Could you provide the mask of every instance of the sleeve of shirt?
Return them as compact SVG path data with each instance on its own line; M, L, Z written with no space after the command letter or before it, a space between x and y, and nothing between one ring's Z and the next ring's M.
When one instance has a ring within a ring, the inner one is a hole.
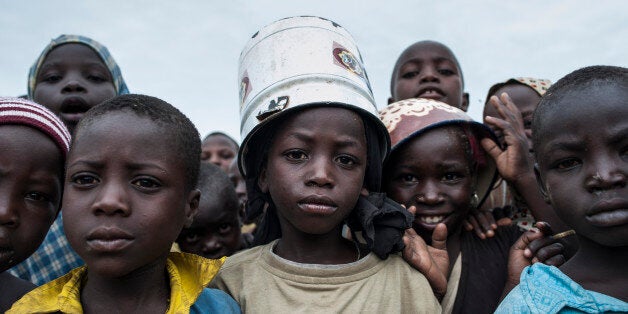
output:
M190 313L198 314L205 313L242 313L237 302L222 290L205 288L194 304L190 309Z

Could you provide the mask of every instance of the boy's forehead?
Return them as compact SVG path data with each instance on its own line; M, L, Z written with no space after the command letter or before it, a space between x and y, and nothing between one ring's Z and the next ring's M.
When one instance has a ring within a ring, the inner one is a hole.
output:
M428 41L416 43L409 47L403 52L398 61L398 66L399 66L408 61L414 59L424 59L426 58L439 60L446 60L450 61L454 63L458 66L458 62L455 56L451 50L443 44L437 42Z
M548 104L550 107L542 111L542 116L538 119L537 123L541 123L532 131L539 133L535 136L537 148L542 148L542 144L547 143L559 136L563 136L567 127L572 126L573 133L568 135L573 136L578 136L576 133L586 134L595 129L612 129L625 121L628 114L628 106L626 106L625 99L628 99L628 89L619 89L612 86L601 86L594 88L576 89L572 90L553 100L552 104ZM601 132L596 133L601 136Z

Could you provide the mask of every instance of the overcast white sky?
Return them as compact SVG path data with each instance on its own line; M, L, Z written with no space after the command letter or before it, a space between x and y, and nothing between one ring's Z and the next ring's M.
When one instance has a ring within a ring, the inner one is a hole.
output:
M0 0L0 96L15 96L25 94L28 69L51 39L63 33L81 34L94 38L106 46L120 65L124 77L131 92L157 96L175 105L193 120L202 136L214 130L221 130L240 140L239 127L237 65L240 52L251 35L264 26L280 18L297 15L317 15L333 20L353 34L364 60L379 108L385 107L389 92L389 81L393 65L401 51L416 41L430 39L443 42L452 49L460 61L465 77L466 89L471 95L470 115L479 120L487 90L493 84L510 77L529 76L549 79L553 81L580 67L597 64L628 66L628 1L405 1L399 0L377 1L338 0L300 1L267 0L259 1L228 0L222 1L158 1L150 0L68 1Z

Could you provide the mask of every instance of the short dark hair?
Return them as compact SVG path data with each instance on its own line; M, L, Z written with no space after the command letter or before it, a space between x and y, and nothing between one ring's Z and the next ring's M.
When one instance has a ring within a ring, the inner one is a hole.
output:
M564 96L575 90L581 90L585 88L605 86L619 86L624 88L628 88L628 69L623 67L598 65L586 67L577 70L570 73L559 80L549 88L539 103L534 113L532 124L533 145L537 145L541 139L546 117L551 113L561 109L558 105Z
M180 111L170 104L158 98L150 96L134 94L127 94L114 97L94 107L87 112L76 128L75 135L78 135L81 130L99 118L109 113L127 110L141 117L146 117L163 127L166 134L174 139L174 143L177 147L177 154L184 163L186 180L185 189L189 191L195 188L197 183L200 164L201 147L200 136L193 123ZM73 143L79 137L74 136ZM168 143L163 145L173 145Z
M239 201L233 185L227 174L219 167L210 163L201 163L200 168L197 189L199 189L201 193L201 199L209 199L213 201L220 202L223 208L237 211L239 208Z

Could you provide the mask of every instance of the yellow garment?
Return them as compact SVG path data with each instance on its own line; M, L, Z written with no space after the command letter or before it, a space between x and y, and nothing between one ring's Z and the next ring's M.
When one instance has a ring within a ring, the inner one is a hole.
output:
M192 254L171 252L168 257L166 266L170 281L170 303L167 313L189 313L190 308L204 289L219 270L226 258L211 260ZM80 301L80 292L85 281L87 273L87 267L83 266L75 269L63 276L39 287L28 293L15 303L7 313L54 313L58 312L65 313L84 313Z

